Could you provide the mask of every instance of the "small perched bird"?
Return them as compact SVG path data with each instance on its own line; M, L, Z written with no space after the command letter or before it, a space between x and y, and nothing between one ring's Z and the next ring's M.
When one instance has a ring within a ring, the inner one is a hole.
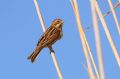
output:
M50 50L50 52L54 52L52 48L52 44L53 44L63 36L63 34L62 27L64 22L60 19L55 19L52 23L50 27L45 31L38 42L37 46L35 50L35 51L27 58L31 60L31 62L34 62L37 56L43 48L48 47Z

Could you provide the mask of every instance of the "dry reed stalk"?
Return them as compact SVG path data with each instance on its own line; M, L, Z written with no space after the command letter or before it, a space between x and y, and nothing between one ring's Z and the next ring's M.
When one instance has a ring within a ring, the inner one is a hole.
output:
M91 2L92 15L93 19L94 33L96 45L97 53L98 60L99 66L100 75L100 79L105 79L104 70L103 59L102 55L101 44L99 32L98 23L96 12L95 7L95 0L90 0Z
M43 20L42 15L39 8L38 4L36 0L34 0L34 2L36 9L39 19L40 22L42 26L44 33L46 30L46 28ZM52 59L58 74L59 78L59 79L63 79L61 72L56 59L54 52L51 52Z
M76 0L70 0L72 6L75 14L78 27L78 28L80 35L81 40L83 48L83 49L87 63L88 67L88 71L89 73L90 79L94 79L93 71L91 65L90 59L88 54L86 45L84 37L84 34L81 23L79 22L81 22L79 16L80 18L79 14L77 2Z
M92 53L90 49L89 45L86 38L85 34L83 33L86 45L89 52L90 57L94 68L95 69L95 73L96 73L98 79L100 79L96 65L94 61L94 59L92 55ZM71 4L74 9L75 9L74 5L72 4Z
M113 6L114 10L120 5L120 2L119 1ZM108 11L103 15L104 17L110 14L111 12L111 10Z
M119 23L117 19L116 12L115 14L114 8L112 4L111 0L107 0L111 9L111 11L113 15L117 28L119 35L120 37L120 27Z
M105 17L108 16L111 12L111 10L107 11L103 16ZM114 6L114 11L120 4L119 0ZM84 29L86 31L88 31L92 26L91 24L91 26ZM99 23L99 19L97 17L97 19Z
M84 37L87 48L92 62L93 66L94 67L97 79L100 79L99 75L95 62L90 48L86 38L84 33Z
M97 1L93 0L95 1L95 5L94 3L96 11L98 15L103 26L105 32L108 40L113 51L115 57L120 68L120 58L116 48L113 41L109 31L106 23L102 14L102 12L101 12L99 7Z
M89 73L88 70L87 66L83 63L82 64L85 70ZM94 79L99 79L95 76L97 75L94 75Z
M120 4L120 0L119 0L119 2Z

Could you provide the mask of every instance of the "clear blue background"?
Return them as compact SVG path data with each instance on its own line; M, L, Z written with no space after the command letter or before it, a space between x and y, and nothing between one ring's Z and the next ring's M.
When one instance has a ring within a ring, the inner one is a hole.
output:
M47 48L43 49L40 54L35 63L32 64L31 62L27 60L28 55L32 53L35 48L38 41L43 32L42 28L37 15L33 0L0 0L0 79L56 79L60 78L58 76L51 57ZM84 63L86 66L86 62L82 48L81 41L79 37L79 33L77 28L75 16L69 0L38 0L39 5L43 16L44 20L46 26L49 27L52 21L57 18L60 18L64 20L64 24L63 28L64 34L63 38L55 44L54 45L53 47L56 53L55 54L59 64L61 71L63 75L64 79L89 79L88 73L86 69L83 66ZM100 32L101 38L101 43L102 47L104 64L105 72L106 79L119 79L120 77L120 70L118 66L110 46L103 29L100 22L99 23ZM90 8L90 4L89 0L78 0L80 14L82 22L83 28L90 26L91 28L92 24L91 13ZM104 18L106 19L107 24L109 29L115 43L115 44L120 56L120 38L117 32L116 26L112 16L111 14ZM85 33L86 35L95 59L96 64L98 64L97 59L94 36L94 32L93 27L86 32ZM107 0L98 0L98 2L102 11L102 13L104 13L110 9ZM120 6L115 10L119 21L120 23ZM117 1L119 0L112 0L114 5Z

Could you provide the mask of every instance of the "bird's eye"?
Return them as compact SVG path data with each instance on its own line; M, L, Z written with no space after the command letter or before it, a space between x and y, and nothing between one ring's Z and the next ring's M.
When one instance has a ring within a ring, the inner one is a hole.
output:
M56 21L59 22L59 20Z

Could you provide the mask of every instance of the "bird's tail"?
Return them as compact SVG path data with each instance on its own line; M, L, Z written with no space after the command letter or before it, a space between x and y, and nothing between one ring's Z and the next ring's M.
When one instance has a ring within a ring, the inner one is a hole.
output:
M40 52L42 49L42 47L38 46L35 50L28 58L28 61L30 59L32 63L34 62L37 56Z

